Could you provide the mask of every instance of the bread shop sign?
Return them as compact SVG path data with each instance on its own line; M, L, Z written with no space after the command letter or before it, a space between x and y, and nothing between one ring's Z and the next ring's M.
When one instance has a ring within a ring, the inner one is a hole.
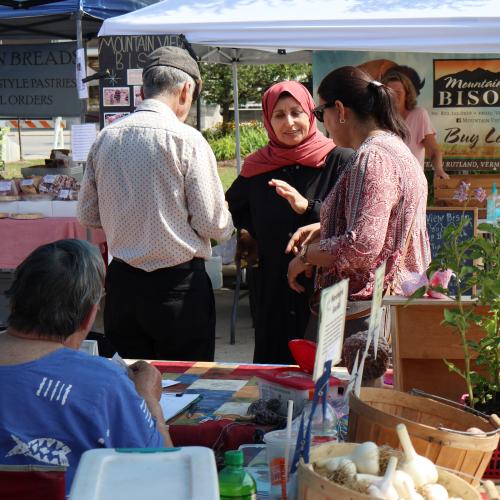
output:
M32 118L43 118L57 116L76 116L80 114L81 105L78 99L75 78L75 59L76 43L55 43L36 45L0 45L0 116L9 117Z

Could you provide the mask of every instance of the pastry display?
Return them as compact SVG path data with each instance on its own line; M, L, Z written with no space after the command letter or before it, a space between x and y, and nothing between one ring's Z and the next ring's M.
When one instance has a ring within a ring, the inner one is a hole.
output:
M41 219L45 217L43 213L37 212L33 212L35 213L12 213L8 216L12 219L20 220L24 220Z

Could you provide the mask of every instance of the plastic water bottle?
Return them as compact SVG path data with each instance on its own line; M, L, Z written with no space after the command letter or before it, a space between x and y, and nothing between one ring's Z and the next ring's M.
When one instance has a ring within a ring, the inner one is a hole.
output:
M225 467L219 472L219 478L220 500L256 500L256 484L253 478L243 467L244 460L242 451L226 451L224 457L224 461Z
M337 440L337 417L333 407L329 401L327 400L325 418L323 419L321 400L314 414L311 427L312 441L313 445L321 444L325 442ZM304 415L304 423L307 424L309 420L312 407L312 401L307 401L302 412ZM300 426L301 414L293 421L292 430L298 432Z
M497 188L496 183L492 183L492 190L491 194L487 199L487 222L491 224L496 224L497 218L497 210L496 206L497 202Z

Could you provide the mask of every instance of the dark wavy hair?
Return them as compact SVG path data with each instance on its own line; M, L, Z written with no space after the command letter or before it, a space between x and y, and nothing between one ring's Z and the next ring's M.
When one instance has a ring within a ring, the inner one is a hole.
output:
M319 96L326 102L332 103L338 100L345 106L351 109L360 120L373 118L380 128L391 131L404 139L409 135L408 130L398 111L394 95L391 89L372 79L370 75L358 68L350 66L345 66L334 70L324 77L318 89Z

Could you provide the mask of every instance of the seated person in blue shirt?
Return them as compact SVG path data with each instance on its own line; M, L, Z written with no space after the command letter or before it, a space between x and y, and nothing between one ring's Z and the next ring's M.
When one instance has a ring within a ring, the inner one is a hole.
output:
M6 465L51 465L66 466L66 488L68 492L81 455L87 450L95 448L140 447L160 447L172 445L159 402L161 394L161 376L158 370L143 360L131 365L128 372L109 360L77 351L94 322L103 290L105 271L102 258L96 248L88 242L77 240L64 240L39 247L28 256L16 270L13 284L6 294L11 305L7 331L0 336L0 463Z

